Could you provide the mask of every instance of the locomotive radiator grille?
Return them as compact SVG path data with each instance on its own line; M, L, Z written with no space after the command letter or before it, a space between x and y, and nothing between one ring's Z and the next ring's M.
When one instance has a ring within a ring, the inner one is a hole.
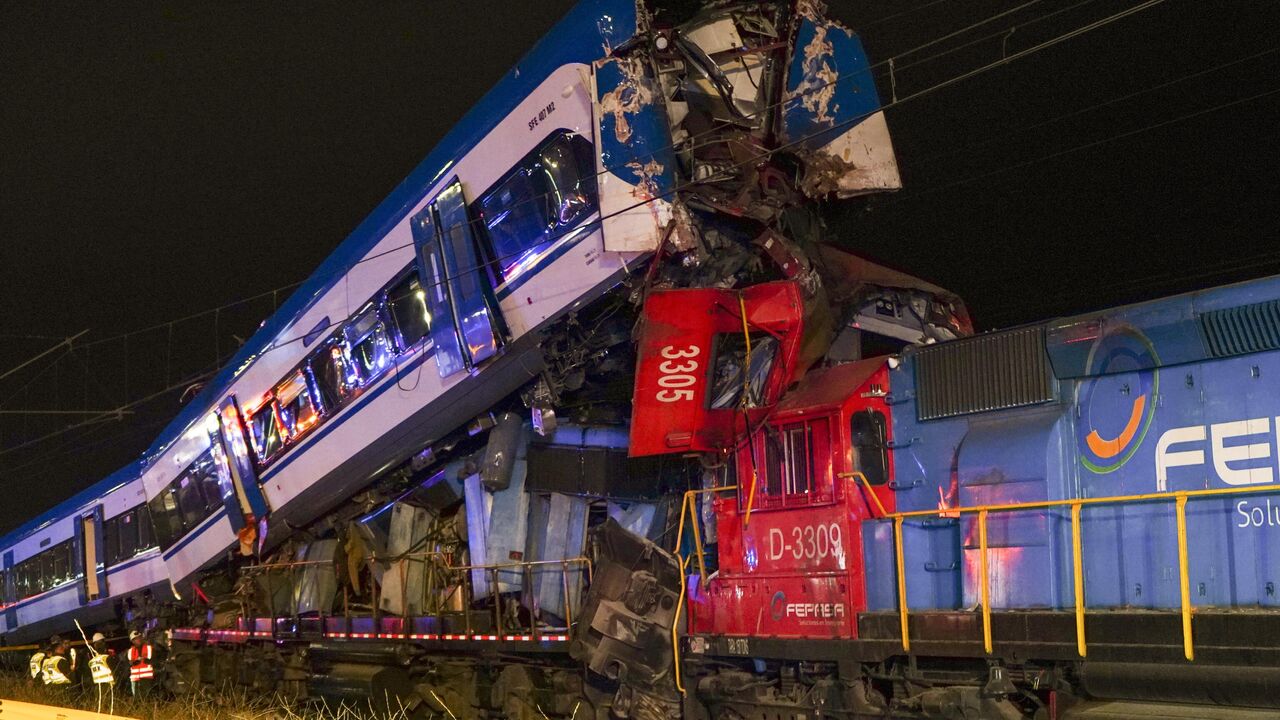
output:
M917 418L922 421L1051 402L1056 396L1056 388L1045 349L1042 328L1034 327L984 335L921 349L916 356Z
M1273 300L1264 302L1205 312L1199 317L1206 344L1213 357L1220 358L1280 348L1280 301Z

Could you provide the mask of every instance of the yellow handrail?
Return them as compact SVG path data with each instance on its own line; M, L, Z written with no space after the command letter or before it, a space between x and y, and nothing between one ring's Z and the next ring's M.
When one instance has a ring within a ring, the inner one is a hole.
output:
M952 507L902 512L884 513L882 517L894 521L895 560L898 585L898 600L903 651L910 652L902 530L903 522L909 517L954 517L965 514L978 514L980 554L980 589L982 610L984 646L987 653L992 653L989 601L989 572L987 557L986 521L988 514L1065 507L1071 507L1073 559L1073 578L1078 654L1086 657L1084 584L1080 515L1082 506L1123 504L1142 502L1175 501L1176 509L1181 614L1184 654L1187 660L1194 660L1192 625L1193 609L1190 596L1185 509L1188 499L1280 492L1280 487L1270 486L1241 487L1192 490L1117 496ZM840 473L840 477L855 477L860 473Z
M687 590L687 581L685 575L685 570L689 561L687 558L682 560L677 556L678 561L680 565L681 587L671 630L673 654L674 681L677 689L682 695L687 694L682 683L678 642L678 633L679 623Z
M988 511L979 511L978 518L980 557L980 574L981 578L980 599L982 609L984 649L987 654L992 654L992 640L990 611L987 531L987 525Z
M674 677L677 688L682 695L686 693L681 681L678 639L678 627L687 590L687 579L685 574L688 564L692 558L686 558L679 552L682 545L686 514L692 518L693 533L695 541L695 550L699 567L699 584L703 585L706 581L704 553L699 530L695 499L697 495L720 492L734 491L739 488L735 485L723 486L686 491L683 497L676 540L673 551L681 570L681 588L671 630L674 668Z
M1188 496L1181 495L1176 498L1176 514L1180 585L1181 608L1184 652L1186 659L1190 661L1194 659L1194 652L1192 640L1191 615L1191 606L1189 586L1189 567L1187 551L1187 540L1185 510Z
M672 552L679 557L684 533L686 514L692 518L692 530L695 542L695 552L698 562L700 576L700 583L704 583L706 578L704 552L697 520L695 497L699 495L720 492L735 491L739 488L736 484L723 486L685 491L683 498L678 526L677 537Z
M1073 584L1075 604L1075 611L1078 655L1083 658L1087 654L1085 635L1085 617L1084 613L1085 599L1084 593L1082 544L1080 523L1081 507L1080 503L1074 503L1071 507L1073 559Z
M894 530L898 591L898 602L900 610L900 626L902 641L903 652L910 652L910 643L908 621L906 585L904 569L902 530L904 517L894 517Z
M742 370L743 380L743 388L740 403L744 409L749 402L750 376L751 344L744 297L740 291L738 296L745 344L745 352ZM743 524L743 528L748 527L753 508L757 481L756 472L753 466L752 480L747 502ZM748 448L749 452L754 453L754 448ZM748 443L752 442L752 438L748 437Z

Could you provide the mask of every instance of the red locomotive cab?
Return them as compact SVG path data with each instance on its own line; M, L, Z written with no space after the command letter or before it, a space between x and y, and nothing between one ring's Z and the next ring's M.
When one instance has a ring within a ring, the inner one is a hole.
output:
M728 461L739 492L720 496L713 502L717 524L719 568L702 590L691 586L691 627L694 632L725 635L821 638L856 637L856 614L866 607L861 521L894 510L893 496L887 485L893 471L890 455L890 410L884 399L889 390L887 358L876 358L815 370L784 396L765 422L742 439Z

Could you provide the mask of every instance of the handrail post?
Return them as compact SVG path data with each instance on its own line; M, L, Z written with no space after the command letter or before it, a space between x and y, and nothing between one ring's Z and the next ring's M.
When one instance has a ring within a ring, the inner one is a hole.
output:
M904 518L900 516L894 518L894 533L896 564L898 587L898 600L903 652L910 652L910 647L906 585L902 530Z
M522 579L524 586L524 595L527 599L530 619L530 634L536 641L538 638L538 632L537 628L538 620L538 605L537 594L535 591L533 573L533 566L525 563L522 567Z
M989 655L993 653L992 640L990 604L987 529L988 510L981 510L978 515L979 544L980 556L980 600L982 608L983 638L985 652Z
M677 556L677 561L680 567L681 586L671 630L671 638L673 654L673 675L676 687L681 695L687 694L681 676L681 664L678 641L678 634L679 624L682 613L687 590L687 580L685 573L689 560Z
M690 514L692 533L694 539L695 547L699 570L699 587L706 588L706 573L704 559L704 553L699 526L699 520L698 503L695 494L691 491L687 494L687 502Z
M498 568L490 568L490 581L492 588L492 592L491 596L494 607L494 611L495 629L498 636L503 635L502 612L502 597L499 590L498 579Z
M564 561L561 566L563 599L564 603L566 631L571 633L572 627L572 612L570 596L570 585L568 579L568 562Z
M1082 505L1078 501L1071 504L1071 523L1073 555L1073 585L1074 589L1077 648L1080 657L1086 657L1085 614L1085 602L1083 568L1082 539L1080 520Z
M685 523L686 511L689 501L689 494L686 492L682 499L682 503L680 511L676 541L672 552L678 554L681 548Z
M1194 660L1194 652L1192 634L1192 611L1189 584L1189 566L1187 550L1187 536L1185 510L1188 498L1185 493L1177 493L1176 499L1177 540L1178 544L1179 573L1181 597L1181 612L1184 654L1188 661Z

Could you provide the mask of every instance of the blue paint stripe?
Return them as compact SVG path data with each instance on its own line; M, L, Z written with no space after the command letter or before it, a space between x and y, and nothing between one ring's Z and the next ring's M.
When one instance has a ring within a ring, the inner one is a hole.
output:
M126 561L108 567L107 570L108 575L119 572L139 564L143 562L161 557L159 553L150 551Z

